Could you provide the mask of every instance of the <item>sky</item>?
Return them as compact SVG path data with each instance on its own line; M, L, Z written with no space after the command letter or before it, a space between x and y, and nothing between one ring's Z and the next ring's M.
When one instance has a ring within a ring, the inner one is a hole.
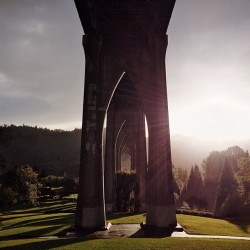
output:
M168 30L169 42L166 60L167 72L170 131L172 135L177 134L209 139L250 139L250 19L250 0L177 0ZM83 32L73 0L0 0L0 125L7 124L25 125L70 130L81 127L85 60L81 41Z

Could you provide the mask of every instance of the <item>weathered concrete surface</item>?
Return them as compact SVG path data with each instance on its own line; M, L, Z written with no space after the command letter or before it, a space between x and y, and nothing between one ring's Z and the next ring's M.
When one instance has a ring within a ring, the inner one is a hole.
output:
M139 186L138 193L140 211L147 209L146 225L151 231L151 227L160 228L172 227L176 225L176 221L172 181L172 170L169 125L166 80L165 56L168 43L167 30L174 6L176 0L160 0L156 1L128 0L117 1L105 0L75 0L76 5L84 31L83 42L86 61L82 137L79 183L80 189L78 200L75 224L78 228L92 229L106 226L105 208L112 210L114 206L114 175L116 170L120 168L121 158L124 146L123 140L125 135L130 149L130 153L133 165L137 165ZM148 127L148 162L146 162L145 151L145 139L144 122L146 116ZM117 132L125 119L127 123L119 137ZM116 149L112 137L117 138L117 146ZM107 127L105 127L105 117L107 117ZM140 159L140 152L143 152Z

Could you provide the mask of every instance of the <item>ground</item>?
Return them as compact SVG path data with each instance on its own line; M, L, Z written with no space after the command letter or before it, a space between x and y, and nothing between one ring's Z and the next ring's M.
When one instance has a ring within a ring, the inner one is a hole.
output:
M0 233L1 241L0 245L1 249L96 249L176 249L246 249L250 249L250 241L225 239L214 239L172 238L124 238L102 239L70 238L65 238L65 233L74 222L75 201L67 199L55 201L43 202L37 207L21 207L5 210L1 215L1 229ZM202 234L241 236L250 237L250 218L232 219L223 220L187 215L177 215L178 222L182 225L187 232L191 234ZM145 214L133 214L121 213L106 216L111 223L139 223L145 220ZM49 238L37 238L46 236Z

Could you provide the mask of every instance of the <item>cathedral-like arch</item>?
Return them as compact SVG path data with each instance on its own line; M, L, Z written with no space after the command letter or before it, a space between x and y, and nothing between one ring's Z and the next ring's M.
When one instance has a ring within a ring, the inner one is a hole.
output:
M80 192L78 199L75 225L80 228L87 229L106 227L105 209L112 211L114 207L114 193L113 176L117 163L114 159L114 155L121 158L124 153L124 139L129 146L132 164L136 166L139 189L140 211L146 210L146 227L163 228L176 226L176 220L172 181L172 170L166 85L165 56L168 40L166 33L174 6L175 0L144 1L138 0L113 1L109 0L75 0L76 5L85 34L83 40L86 62L82 138L79 184ZM117 148L115 151L115 142L117 138Z

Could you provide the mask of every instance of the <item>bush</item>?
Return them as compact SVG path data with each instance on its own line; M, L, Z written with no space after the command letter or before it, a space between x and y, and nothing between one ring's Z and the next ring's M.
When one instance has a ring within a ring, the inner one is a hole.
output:
M37 179L38 175L30 166L26 165L22 165L14 168L15 169L10 170L3 175L2 177L2 181L1 192L3 196L5 196L8 202L6 203L10 204L25 203L29 203L33 205L36 205L38 197L38 190L39 184Z
M177 209L176 213L179 214L192 215L196 216L209 217L213 217L212 213L211 212L203 211L194 210L184 209Z
M4 188L1 188L0 197L1 197L0 199L1 207L6 207L16 205L18 202L18 193L13 190L12 188L8 187Z
M116 199L117 211L122 212L134 212L135 210L135 200L136 180L136 172L134 171L118 171L116 174Z

